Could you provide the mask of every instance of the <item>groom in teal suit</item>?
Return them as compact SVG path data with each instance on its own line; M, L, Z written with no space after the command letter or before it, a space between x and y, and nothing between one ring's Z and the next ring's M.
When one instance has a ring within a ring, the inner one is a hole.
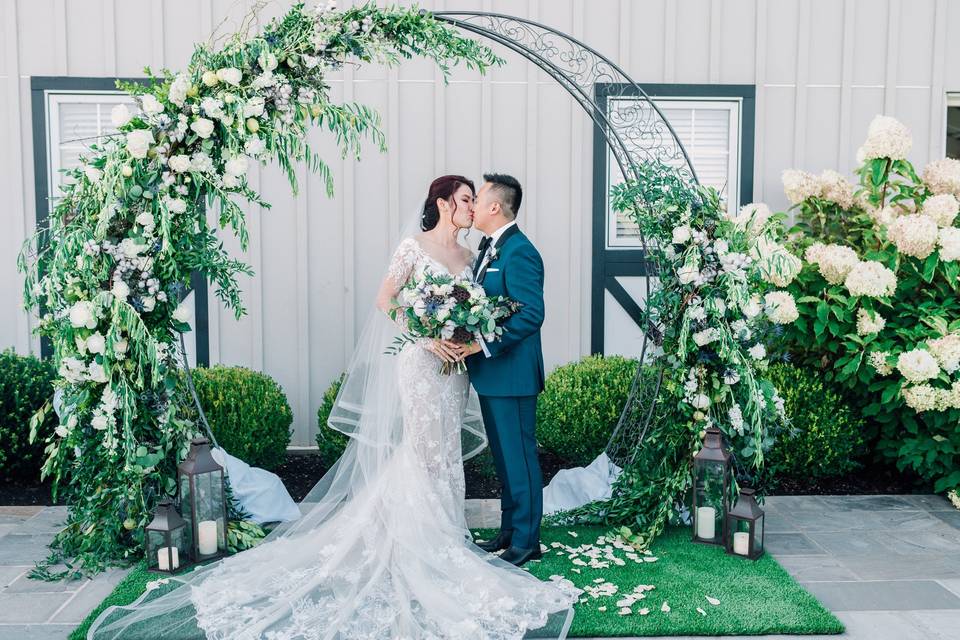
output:
M537 396L544 388L544 370L540 332L544 317L544 266L539 252L518 227L516 221L522 198L522 187L516 179L507 175L487 174L476 196L473 226L485 234L474 268L474 277L490 296L506 296L522 304L519 311L505 321L502 339L488 343L479 342L466 348L469 379L478 393L483 419L502 488L500 533L492 540L477 545L490 552L506 549L500 558L519 566L540 556L540 523L542 515L542 479L535 436Z

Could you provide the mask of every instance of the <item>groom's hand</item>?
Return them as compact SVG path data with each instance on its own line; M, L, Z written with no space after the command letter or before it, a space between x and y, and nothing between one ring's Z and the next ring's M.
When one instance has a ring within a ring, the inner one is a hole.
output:
M471 342L465 345L461 345L461 359L480 352L482 349L478 342Z

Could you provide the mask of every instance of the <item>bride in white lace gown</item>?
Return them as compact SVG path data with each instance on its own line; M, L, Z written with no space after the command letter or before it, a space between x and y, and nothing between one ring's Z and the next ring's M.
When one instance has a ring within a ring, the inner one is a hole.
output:
M473 184L462 176L446 176L433 182L420 225L426 232L405 238L395 251L378 297L377 308L364 330L331 414L329 425L352 436L344 454L305 499L311 510L291 525L279 527L261 545L181 576L176 576L130 606L108 608L91 627L88 638L335 639L488 639L566 636L579 590L566 580L542 581L474 545L466 521L463 461L486 445L478 408L465 373L440 374L441 360L455 357L448 343L419 338L395 356L383 354L401 330L386 315L398 290L410 279L427 270L470 278L473 254L456 242L457 232L472 222Z

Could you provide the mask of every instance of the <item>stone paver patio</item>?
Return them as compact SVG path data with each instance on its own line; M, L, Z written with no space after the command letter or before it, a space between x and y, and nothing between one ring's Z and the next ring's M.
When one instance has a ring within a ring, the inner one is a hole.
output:
M821 637L863 640L955 640L960 637L960 512L938 496L868 496L808 497L768 497L767 502L767 548L787 570L841 619L847 627L846 635ZM45 558L46 547L66 513L65 507L0 507L0 640L51 640L65 638L113 589L127 572L114 569L89 580L50 584L26 578L35 561ZM495 526L499 521L498 500L469 500L466 513L471 526ZM785 640L796 636L765 636Z

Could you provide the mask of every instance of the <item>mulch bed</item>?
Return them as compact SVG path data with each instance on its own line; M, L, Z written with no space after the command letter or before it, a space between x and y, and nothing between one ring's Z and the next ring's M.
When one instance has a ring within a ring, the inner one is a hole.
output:
M931 485L920 482L914 475L898 471L894 466L870 463L859 470L846 476L834 478L783 478L771 495L855 495L933 493ZM289 453L284 463L273 471L280 476L294 500L301 501L326 471L327 467L318 455L310 453ZM482 498L500 498L501 486L487 451L465 463L466 495L467 499ZM53 505L51 498L50 483L22 481L0 483L0 505ZM539 457L545 485L559 470L573 466L567 461L546 450L540 449ZM61 499L55 504L64 504Z

